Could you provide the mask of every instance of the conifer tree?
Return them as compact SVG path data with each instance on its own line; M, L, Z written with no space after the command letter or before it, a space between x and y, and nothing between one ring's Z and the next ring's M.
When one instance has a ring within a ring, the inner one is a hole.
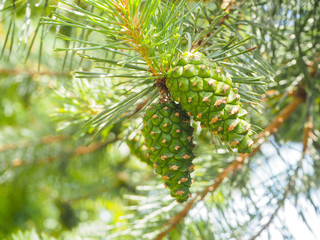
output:
M141 0L45 0L36 2L29 0L3 0L0 4L1 25L0 80L0 237L11 239L58 239L63 238L116 239L274 239L279 235L284 239L298 238L289 222L283 219L293 216L287 209L293 206L298 225L303 221L302 228L317 239L320 234L312 219L319 212L320 160L320 87L319 74L320 6L317 0L236 1L232 0L203 1Z

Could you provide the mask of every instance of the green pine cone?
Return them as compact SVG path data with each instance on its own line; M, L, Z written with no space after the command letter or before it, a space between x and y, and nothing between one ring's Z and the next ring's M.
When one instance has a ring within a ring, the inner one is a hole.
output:
M186 201L191 195L190 191L191 179L190 174L194 168L192 161L195 157L193 150L195 146L192 141L193 139L193 129L190 125L190 118L181 108L181 107L173 102L167 102L165 103L158 103L148 106L146 113L143 119L144 127L142 131L147 146L150 151L150 158L156 173L160 174L165 181L165 186L169 188L172 196L180 203Z
M130 152L133 154L143 162L147 163L148 165L152 166L153 163L151 162L148 149L144 144L143 141L143 137L136 136L132 139L127 139L126 142L129 148L130 148Z
M239 153L251 153L253 141L250 137L252 135L251 126L245 119L248 112L241 107L240 96L237 89L232 87L232 80L223 73L222 69L205 57L205 55L199 52L194 53L186 52L175 62L174 61L172 68L168 71L166 84L174 101L179 102L185 111L196 120L201 122L202 126L207 127L215 134L219 135L223 141L229 142L232 148L237 148Z

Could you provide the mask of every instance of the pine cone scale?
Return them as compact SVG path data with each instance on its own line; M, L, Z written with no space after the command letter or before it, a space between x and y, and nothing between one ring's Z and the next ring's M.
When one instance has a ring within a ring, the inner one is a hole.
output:
M190 125L190 118L181 108L181 107L173 102L165 102L153 104L147 108L146 114L143 119L144 127L142 132L146 140L146 145L149 150L149 155L156 173L160 174L165 181L165 186L169 188L172 196L176 198L177 201L181 203L187 200L191 196L190 192L191 178L190 174L193 170L192 160L196 157L193 152L194 146L192 141L193 137L193 129Z
M194 53L186 52L177 61L173 63L173 67L168 71L166 83L171 95L172 99L180 104L185 111L197 121L200 121L201 125L210 129L214 134L218 134L224 141L228 141L232 148L237 148L239 152L251 152L251 141L250 136L252 135L249 124L245 121L246 111L242 109L240 101L240 96L237 89L232 87L232 82L231 78L224 74L223 70L215 64L208 60L203 54L198 52Z

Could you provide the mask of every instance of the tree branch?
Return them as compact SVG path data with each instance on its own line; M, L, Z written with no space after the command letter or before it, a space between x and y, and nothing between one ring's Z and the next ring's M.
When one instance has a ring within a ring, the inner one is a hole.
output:
M235 0L222 0L221 3L220 7L222 10L223 8L225 12L229 13L232 9L233 5L235 2ZM198 41L194 42L191 48L193 50L198 49L201 45L203 41L203 39L199 39ZM228 19L229 15L230 14L227 14L219 20L218 24L219 26L223 25L226 20ZM206 35L207 38L214 34L214 30Z
M137 105L137 106L133 113L131 113L128 117L129 119L136 115L150 100L150 98L147 98L145 101Z
M141 32L140 27L142 19L140 22L136 16L132 19L130 18L129 13L128 7L129 3L125 0L121 0L122 6L128 11L124 12L123 9L116 3L114 3L117 8L117 12L121 15L121 20L124 22L118 24L123 27L124 32L118 32L120 33L129 35L131 38L128 43L132 48L134 50L140 54L145 60L150 70L155 76L159 74L157 72L153 65L152 61L149 55L148 48L149 47L144 44L143 43L143 32Z
M72 154L74 156L78 156L82 155L89 154L98 150L106 146L119 140L120 139L116 138L108 142L97 142L87 146L80 146L75 149ZM55 157L48 157L38 161L37 163L42 164L44 164L56 161L59 158ZM18 167L27 165L32 163L26 162L24 162L20 159L15 159L12 164L13 164L14 167Z
M74 154L74 155L78 156L79 155L83 155L91 153L98 150L99 149L105 146L118 140L116 137L115 140L108 142L97 142L93 144L86 146L80 146L75 149Z
M55 135L53 136L46 136L42 138L38 141L28 141L16 143L12 143L0 146L0 152L6 151L9 150L13 150L30 146L32 144L50 144L56 142L62 141L68 138L64 135Z
M62 76L66 77L70 77L71 75L70 73L60 72L44 71L35 71L28 69L14 69L0 68L0 75L10 75L14 76L18 75L37 76L51 76L62 77Z
M270 217L267 223L263 225L263 226L258 233L253 236L250 240L254 240L259 236L260 236L263 231L269 227L269 226L273 221L276 216L277 216L278 212L284 204L285 199L286 199L289 192L289 189L287 189L284 194L280 201L278 201L278 206Z
M233 7L234 2L235 4L235 0L223 0L220 7L222 8L220 9L225 9L225 11L229 13L232 9ZM219 24L220 25L224 24L225 21L229 18L229 14L226 15L222 18L220 19Z
M307 121L304 126L303 143L302 159L303 158L304 158L307 151L308 145L308 141L311 134L312 133L313 125L312 117L310 115L307 119Z
M298 171L301 167L302 162L303 158L301 158L294 172L289 178L288 184L285 186L283 197L278 201L278 205L277 207L270 217L268 221L262 227L250 240L254 240L259 236L260 236L263 231L268 228L271 223L272 223L274 219L277 215L279 210L284 206L284 203L288 196L288 195L294 186L295 178L297 177Z
M196 197L186 204L184 208L176 215L163 225L163 227L168 227L157 236L154 240L160 240L168 233L177 226L179 222L181 222L188 213L195 203L203 200L209 192L211 192L215 190L229 174L232 171L239 169L247 158L253 156L260 148L260 147L264 142L264 137L268 137L278 131L278 129L291 114L296 110L299 105L305 101L305 97L299 89L295 95L295 97L292 102L285 107L264 130L257 137L255 141L253 151L249 154L239 154L235 161L229 164L216 178L214 184L211 185L205 188L202 192L197 194Z

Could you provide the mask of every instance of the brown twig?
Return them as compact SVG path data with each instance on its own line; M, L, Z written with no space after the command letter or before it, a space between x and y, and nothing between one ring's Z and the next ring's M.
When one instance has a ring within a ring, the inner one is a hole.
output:
M236 1L234 0L223 0L220 6L222 8L220 9L225 9L226 11L230 11L232 8L232 4Z
M307 121L304 126L303 143L302 159L303 158L304 158L307 151L308 146L308 142L309 138L312 133L313 125L312 117L310 115L307 119Z
M115 141L110 141L112 142L97 142L87 146L80 146L75 149L74 154L74 155L78 156L76 155L83 155L91 153L98 150L99 149ZM116 138L115 142L117 140Z
M268 125L258 136L255 142L259 144L258 146L260 146L262 143L260 143L262 138L262 142L264 137L267 137L273 134L278 131L278 129L283 123L296 109L299 105L305 101L305 100L304 96L303 96L296 94L292 102L285 107L274 119L271 124ZM259 148L258 149L254 148L252 152L254 152L255 153Z
M87 146L80 146L75 149L72 154L74 156L78 156L82 155L89 154L98 150L107 145L115 142L119 140L120 139L116 138L108 142L97 142ZM46 164L58 160L58 158L56 157L49 157L42 159L37 162L39 164ZM15 167L24 166L32 163L27 162L24 162L20 159L15 159L12 164Z
M37 76L55 76L60 77L62 76L67 77L71 76L69 72L68 73L62 72L53 72L46 70L48 71L35 71L28 69L14 69L0 68L0 75L10 75L14 76L18 75Z
M235 0L223 0L221 4L221 9L225 9L225 11L229 13L232 10L233 6L234 2L235 4ZM225 21L229 18L229 14L226 15L222 18L220 20L218 24L220 25L224 24Z
M269 227L269 226L273 221L276 216L277 216L278 212L281 208L283 205L289 191L286 191L282 198L278 203L278 206L277 207L273 213L270 217L267 223L263 225L263 226L259 231L259 232L254 235L250 240L254 240L261 235L262 232Z
M80 146L75 149L72 155L75 156L77 156L89 154L96 151L109 144L115 141L110 141L112 142L97 142L87 146ZM40 164L45 164L53 162L59 159L60 158L54 157L50 157L43 159L37 162Z
M294 186L295 185L294 182L295 178L297 177L298 171L301 167L303 158L301 158L293 174L289 177L289 181L285 188L284 189L284 193L282 197L278 202L278 206L277 207L270 217L268 221L262 227L250 240L254 240L259 236L260 236L263 231L268 228L271 223L272 223L274 219L277 215L279 210L283 207L284 204L286 199L287 199L288 195Z
M150 98L147 99L143 102L137 105L137 106L134 112L129 115L128 117L129 119L131 118L141 110L150 100Z
M194 203L200 195L200 193L197 193L196 197L195 197L186 204L182 211L178 212L180 213L174 216L167 222L161 227L164 228L168 226L169 226L166 230L162 231L154 240L160 240L168 233L174 228L175 228L178 223L186 217L188 213L193 206Z
M50 144L56 142L62 141L66 139L68 137L64 135L59 135L57 136L46 136L41 139L42 140L36 141L28 141L16 143L7 144L2 146L0 146L0 152L10 150L15 150L15 149L27 147L34 143L43 144Z
M255 141L254 148L250 154L241 154L218 175L215 180L214 184L207 187L200 193L198 193L196 197L186 204L184 208L176 215L169 220L163 227L169 226L156 237L155 240L160 240L168 233L177 226L178 223L182 221L196 202L203 200L208 193L214 191L222 182L229 174L232 171L239 169L247 158L255 154L260 148L260 147L264 142L264 137L268 137L278 131L278 129L291 114L296 110L299 105L305 101L305 96L301 91L297 91L295 97L292 102L285 107L264 130L260 133Z

